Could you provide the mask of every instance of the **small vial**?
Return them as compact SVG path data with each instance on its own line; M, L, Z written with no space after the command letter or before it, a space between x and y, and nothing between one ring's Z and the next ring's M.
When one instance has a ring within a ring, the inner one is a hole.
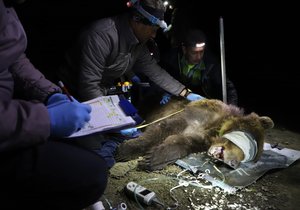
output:
M126 203L120 203L118 206L117 210L126 210L127 208L127 207Z
M95 203L90 206L90 210L105 210L105 209L102 202L100 201L99 201Z

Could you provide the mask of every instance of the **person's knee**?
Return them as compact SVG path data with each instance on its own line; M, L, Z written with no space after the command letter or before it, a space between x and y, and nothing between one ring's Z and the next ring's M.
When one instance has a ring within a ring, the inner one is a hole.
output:
M98 166L92 171L89 173L93 173L93 175L89 177L89 181L88 179L89 184L85 192L81 197L81 201L85 200L85 203L91 205L99 200L99 198L101 198L107 186L108 178L108 169L105 161L101 158L101 159Z
M109 170L107 165L104 159L102 158L101 157L99 164L99 165L96 170L95 175L96 173L95 180L95 188L98 189L99 194L101 194L102 195L106 188L108 179L108 170Z
M107 185L108 179L108 170L105 165L105 170L99 172L98 175L98 179L95 180L95 189L99 189L96 191L98 191L99 197L101 197L105 190ZM104 164L106 164L105 162Z

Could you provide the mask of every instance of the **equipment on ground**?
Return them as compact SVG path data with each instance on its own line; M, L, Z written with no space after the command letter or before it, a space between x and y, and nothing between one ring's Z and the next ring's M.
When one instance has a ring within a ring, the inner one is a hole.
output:
M157 198L156 195L156 193L134 182L129 182L125 187L125 191L128 196L135 199L138 202L142 204L150 205L155 204L155 203L159 205L164 206Z

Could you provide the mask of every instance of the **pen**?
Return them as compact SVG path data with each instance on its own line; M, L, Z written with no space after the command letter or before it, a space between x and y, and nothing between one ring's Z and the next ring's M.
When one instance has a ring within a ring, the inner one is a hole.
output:
M69 92L65 86L64 85L62 81L59 81L58 84L60 87L64 92L67 96L72 103L73 101L73 100Z

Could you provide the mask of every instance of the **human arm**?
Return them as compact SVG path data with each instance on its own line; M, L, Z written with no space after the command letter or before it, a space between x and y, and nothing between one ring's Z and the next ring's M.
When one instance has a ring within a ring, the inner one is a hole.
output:
M0 152L5 150L9 150L22 147L26 147L38 144L46 141L50 134L50 123L48 113L46 108L43 103L38 103L35 101L29 101L14 99L5 98L5 100L1 97L0 108L0 112L1 116L0 123ZM0 94L3 93L1 89Z
M122 53L118 58L118 34L111 19L106 19L97 22L85 31L81 33L76 50L79 55L73 59L78 59L78 93L82 101L89 100L100 96L107 95L108 90L107 88L112 85L114 79L119 78L124 72L130 60L127 59L125 64L120 58L124 55Z
M173 95L178 96L179 96L185 87L185 86L178 81L174 78L165 70L159 66L155 60L150 54L147 48L145 48L141 53L134 67L137 71L145 75L152 81L158 85L159 87Z
M66 95L61 94L59 88L44 77L29 61L23 53L18 60L7 69L2 69L2 78L3 84L0 89L1 100L0 109L1 118L0 139L0 150L7 150L34 145L44 142L48 139L50 135L58 137L63 137L75 131L74 127L81 127L82 123L87 121L86 116L85 109L78 105L71 103ZM18 94L9 93L8 90L12 91L13 86L17 89L24 90ZM52 108L49 112L49 107L45 106L44 101L47 105L52 104ZM69 104L61 104L53 107L53 104L63 102ZM61 112L56 110L64 110Z
M19 95L25 99L32 99L44 102L48 96L52 93L56 92L60 92L60 88L55 85L44 77L44 75L34 67L24 53L26 49L27 45L27 41L25 32L21 23L14 9L12 8L6 8L2 1L0 4L0 14L1 12L0 21L0 71L7 72L4 74L10 77L12 75L14 82L14 95ZM1 82L4 86L9 85L7 80L8 78Z
M21 24L15 12L12 8L5 8L2 1L0 3L0 12L1 16L0 25L0 79L1 83L0 88L0 152L13 150L19 148L25 148L45 142L50 134L50 125L48 113L45 105L43 103L51 92L59 91L59 88L46 79L30 62L26 57L24 53L27 41Z
M0 116L1 114L0 123L0 152L5 151L13 150L13 149L29 147L35 145L45 142L48 138L50 134L50 122L46 106L42 102L47 96L43 93L48 91L46 90L42 91L40 95L36 93L30 94L25 90L31 90L24 86L24 95L20 94L21 97L18 97L13 93L14 87L21 87L21 84L16 84L21 81L21 78L16 75L20 70L9 71L8 69L1 69L0 74L1 85L0 88ZM27 95L31 95L27 98L31 98L37 94L39 96L34 99L26 99ZM15 82L11 72L14 72L16 78L20 78ZM31 86L35 83L33 80L29 80L32 82ZM30 78L34 78L32 76L28 76ZM27 68L20 68L24 70ZM23 74L24 77L27 74Z
M204 99L204 97L198 94L193 93L190 89L185 88L180 94L180 96L182 96L188 100L190 101L194 101Z
M23 100L6 98L6 100L1 100L0 105L0 112L1 116L0 123L0 151L9 150L28 147L42 143L48 139L50 135L54 137L65 137L76 131L84 125L90 118L89 114L91 110L89 106L80 103L76 101L74 103L67 100L63 100L52 104L46 107L43 103L38 103L35 101L27 101ZM0 95L2 92L0 88L0 90Z
M188 89L184 89L181 94L184 97L188 100L191 101L200 100L205 98L201 96L201 95L193 93ZM167 104L170 100L171 99L171 95L168 93L164 93L160 102L161 105Z
M46 102L47 98L51 95L55 93L61 93L61 89L56 85L47 79L45 77L41 72L34 67L34 66L26 56L25 54L21 54L21 56L10 66L9 70L13 76L15 87L15 95L19 96L24 99L29 100L37 100L41 102Z
M181 96L185 98L190 101L199 100L203 98L203 97L197 94L193 93L187 88L177 80L173 77L165 70L159 66L156 62L151 56L149 58L149 53L147 53L147 49L146 49L139 59L139 60L134 68L141 69L145 75L163 89L170 93L171 94L177 96ZM139 66L138 68L136 67Z
M1 0L0 5L0 11L1 15L0 26L0 79L1 83L0 88L0 153L4 151L10 151L15 149L26 148L43 143L49 138L52 120L44 103L47 103L47 99L54 97L54 93L59 94L60 88L45 78L43 74L34 67L24 53L27 41L21 24L12 8L8 9L6 13ZM79 113L68 108L64 112L53 115L59 118L72 119L72 114ZM51 100L51 104L55 101L62 101L66 102L63 96L59 99ZM75 102L71 107L76 106ZM76 122L71 121L71 124Z
M91 105L79 103L77 100L72 101L63 99L46 106L49 114L50 122L50 135L54 137L60 137L58 138L66 137L72 134L82 128L90 119Z

